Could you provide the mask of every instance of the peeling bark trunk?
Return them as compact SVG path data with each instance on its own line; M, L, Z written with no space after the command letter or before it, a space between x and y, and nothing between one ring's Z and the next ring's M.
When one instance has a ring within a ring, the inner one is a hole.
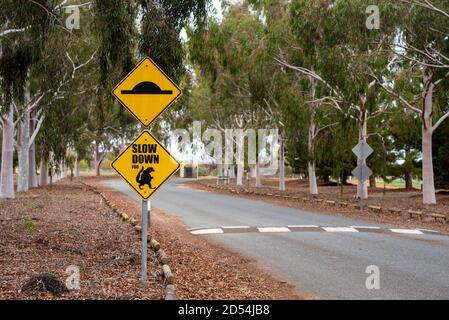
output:
M36 148L35 143L33 140L31 143L30 141L29 152L29 187L31 188L35 188L38 186L36 164ZM30 124L30 140L32 136L32 134L36 128L36 121L34 118L34 112L31 112L30 117L31 115Z
M250 167L250 169L249 174L250 178L255 178L256 176L256 165L254 165Z
M223 164L221 163L217 163L217 176L221 176L225 175L223 173Z
M424 81L425 95L423 101L423 106L422 119L423 123L422 130L422 164L423 186L423 204L436 204L436 199L434 181L433 161L432 150L433 120L432 121L433 109L433 96L434 84L432 81L432 74L425 70L424 75Z
M235 166L233 165L229 165L228 174L230 179L232 179L236 178L235 171Z
M30 145L29 154L29 187L31 188L35 188L38 186L36 168L36 157L35 144L34 142Z
M314 103L310 105L309 110L310 116L309 120L308 137L308 157L309 155L308 168L309 192L312 195L318 195L317 179L316 175L315 156L315 149L316 129L315 116L316 112ZM314 79L311 79L312 98L314 101L316 94L316 85Z
M244 166L243 164L237 164L237 175L236 184L239 185L243 185Z
M309 162L308 165L309 186L309 193L312 195L317 195L318 193L317 182L315 166L315 162Z
M308 148L309 158L313 160L308 160L308 171L309 189L309 193L312 195L316 195L320 192L318 192L316 172L315 162L314 158L315 152L315 124L316 123L312 122L309 124L308 139Z
M434 183L433 161L432 156L432 130L424 124L422 131L422 149L423 153L422 157L423 187L423 204L436 204L436 199ZM427 119L427 124L431 123L431 119L429 123Z
M285 183L285 148L284 133L285 132L281 131L280 140L280 152L279 171L279 189L280 191L284 191L286 190Z
M13 176L13 163L14 141L14 117L13 108L12 104L11 104L7 114L3 117L2 140L2 160L1 165L0 188L0 198L15 198Z
M27 192L29 188L29 161L30 123L30 111L25 111L20 127L20 142L18 148L18 159L19 167L17 183L17 192Z
M18 145L19 175L18 173L17 190L19 192L28 192L29 188L30 172L30 144L32 143L31 138L32 133L31 128L31 112L28 108L28 104L31 100L31 96L29 80L25 83L24 93L25 109L23 113L23 116L20 122L20 131Z

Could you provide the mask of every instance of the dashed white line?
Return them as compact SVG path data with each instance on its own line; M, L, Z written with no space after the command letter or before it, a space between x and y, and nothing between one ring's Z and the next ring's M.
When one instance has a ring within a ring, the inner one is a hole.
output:
M360 232L354 228L350 227L324 227L321 229L323 229L328 232Z
M381 229L380 227L374 226L349 226L350 228L354 228L358 229L356 228L367 229Z
M314 225L289 225L286 227L291 228L317 228L320 226Z
M222 234L223 232L224 231L220 228L213 228L209 229L206 229L191 231L191 234L197 235L214 234Z
M220 228L227 229L248 229L252 227L248 226L223 226Z
M391 229L389 230L395 233L408 234L423 234L423 232L419 230L413 229Z
M291 230L289 228L285 227L257 227L258 231L262 233L279 232L291 232Z

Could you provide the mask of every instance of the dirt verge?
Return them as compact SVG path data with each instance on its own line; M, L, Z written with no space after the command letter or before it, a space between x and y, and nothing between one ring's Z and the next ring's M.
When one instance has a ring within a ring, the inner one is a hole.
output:
M139 282L140 262L140 237L128 223L124 223L103 203L99 197L78 182L62 181L50 187L34 189L25 194L18 194L15 200L0 200L0 299L162 299L164 292L160 275L154 272L159 267L155 254L149 253L149 279L145 285ZM60 288L78 267L80 278L80 289L66 292Z

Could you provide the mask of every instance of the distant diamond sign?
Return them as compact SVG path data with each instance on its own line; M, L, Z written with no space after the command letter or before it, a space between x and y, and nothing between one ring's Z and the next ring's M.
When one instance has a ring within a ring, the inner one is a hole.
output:
M373 153L373 149L365 142L367 141L360 141L352 150L353 153L358 157L359 161L359 165L352 171L352 175L356 178L361 182L363 182L367 180L373 173L369 167L364 163L367 158Z
M355 146L352 150L352 151L359 159L364 160L370 156L373 152L373 150L365 141L361 141L360 143Z
M368 179L373 173L369 167L363 164L360 164L362 165L358 165L352 172L352 175L358 179L360 181L364 181Z

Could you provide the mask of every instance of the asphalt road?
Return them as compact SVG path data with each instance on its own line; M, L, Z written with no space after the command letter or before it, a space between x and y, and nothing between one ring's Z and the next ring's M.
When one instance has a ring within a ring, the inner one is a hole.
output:
M304 232L291 232L287 233L242 233L209 235L205 236L231 249L257 261L269 272L297 286L300 291L322 299L449 299L449 236L421 234L420 235L364 233ZM337 226L374 226L389 227L345 218L278 206L264 202L206 192L182 187L182 180L172 180L162 187L152 199L151 204L171 215L179 217L189 228L209 228L225 226L276 226L299 225ZM371 265L379 267L380 289L367 290L366 285L367 276L366 268ZM123 182L117 179L103 182L108 186L116 189L137 200L138 196Z

